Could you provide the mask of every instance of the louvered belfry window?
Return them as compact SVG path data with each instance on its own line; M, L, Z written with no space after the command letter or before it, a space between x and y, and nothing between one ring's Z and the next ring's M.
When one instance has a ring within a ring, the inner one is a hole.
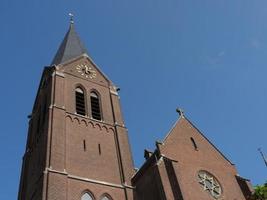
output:
M91 105L91 110L92 118L97 120L101 120L101 113L100 104L99 95L98 97L97 93L93 92L92 91L90 95Z
M79 86L78 89L77 87L75 91L76 103L76 113L81 115L85 116L86 112L85 111L85 101L84 92Z
M81 198L81 200L93 200L92 196L88 193L87 193L83 194L83 196Z
M111 199L106 196L105 196L100 199L102 200L109 200Z

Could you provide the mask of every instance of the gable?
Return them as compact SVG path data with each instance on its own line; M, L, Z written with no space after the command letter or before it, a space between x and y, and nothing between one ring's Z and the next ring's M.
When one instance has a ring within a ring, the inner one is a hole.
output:
M57 66L58 69L65 74L69 74L69 75L89 81L97 83L101 85L107 86L113 85L112 83L107 77L97 66L86 54L83 55L64 63Z
M227 159L216 147L216 146L211 143L189 120L184 117L180 117L179 119L172 128L164 140L161 146L161 153L165 155L171 155L171 157L179 162L179 159L186 159L185 155L192 155L190 156L196 155L200 159L208 160L211 159L215 162L221 163L225 163L227 165L233 165L230 160Z

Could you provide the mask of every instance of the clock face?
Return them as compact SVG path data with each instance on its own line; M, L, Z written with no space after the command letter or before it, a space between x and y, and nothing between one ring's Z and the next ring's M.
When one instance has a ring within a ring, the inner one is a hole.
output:
M92 79L96 78L96 71L91 68L91 67L86 64L78 64L76 67L76 68L79 74L80 73L83 77Z

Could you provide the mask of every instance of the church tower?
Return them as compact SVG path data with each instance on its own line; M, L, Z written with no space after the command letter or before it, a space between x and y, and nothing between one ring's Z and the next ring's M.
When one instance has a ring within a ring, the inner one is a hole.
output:
M131 178L134 174L134 170L127 132L122 116L117 88L111 81L99 68L90 57L75 31L72 19L70 26L50 66L44 68L34 105L32 113L29 117L29 127L26 148L23 161L18 199L25 200L133 200L133 193L131 183Z

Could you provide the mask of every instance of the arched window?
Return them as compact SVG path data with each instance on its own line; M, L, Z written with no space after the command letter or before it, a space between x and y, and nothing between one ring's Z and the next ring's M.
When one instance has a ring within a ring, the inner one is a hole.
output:
M86 193L82 195L81 200L93 200L93 197L88 193Z
M76 106L76 113L81 115L85 116L86 112L85 111L85 98L84 91L79 87L78 86L75 90Z
M91 92L90 96L91 104L91 110L92 118L97 120L101 120L101 116L100 101L99 97L96 92Z

